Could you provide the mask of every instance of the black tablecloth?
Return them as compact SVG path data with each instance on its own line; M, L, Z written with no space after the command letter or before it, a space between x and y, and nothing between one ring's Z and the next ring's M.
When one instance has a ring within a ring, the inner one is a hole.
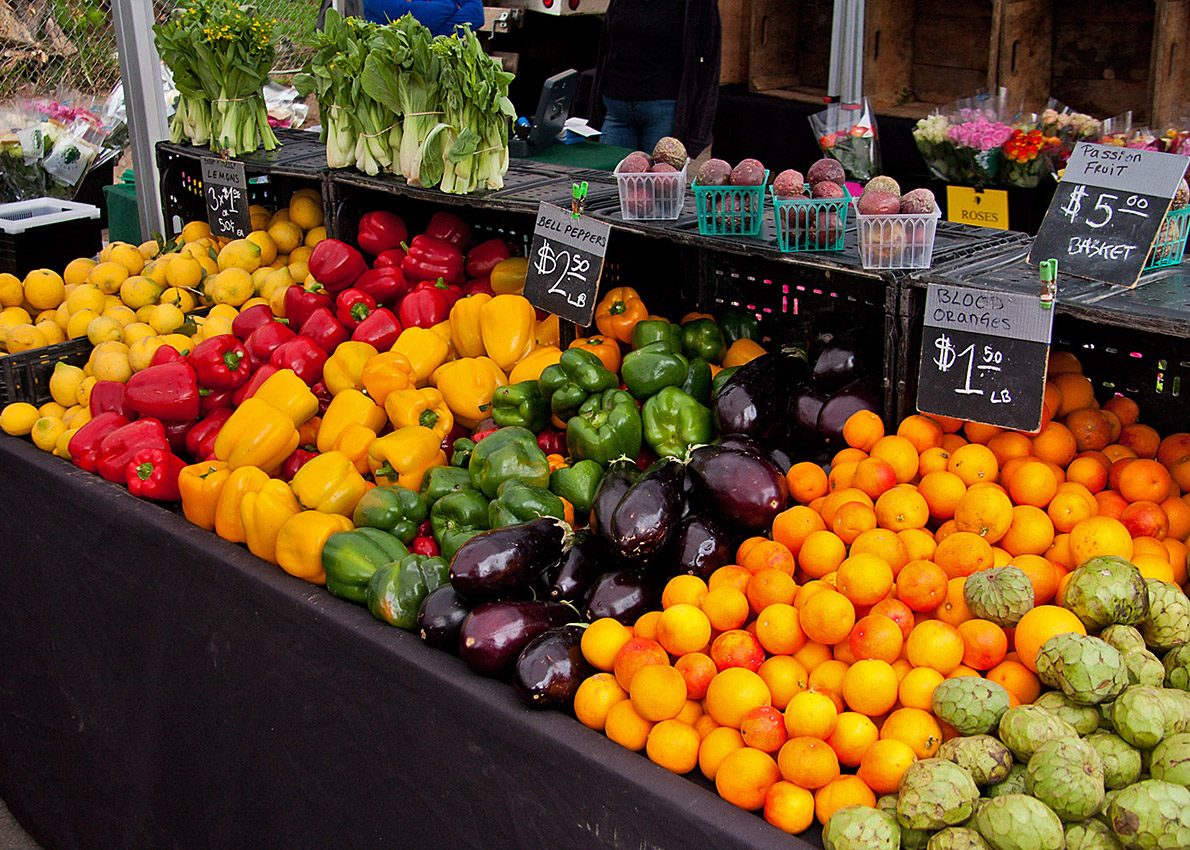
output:
M677 777L561 714L526 710L508 685L474 676L460 661L372 618L366 611L292 577L171 513L12 437L0 436L0 520L4 583L0 603L0 794L26 829L47 848L457 848L790 848L807 847L686 778Z

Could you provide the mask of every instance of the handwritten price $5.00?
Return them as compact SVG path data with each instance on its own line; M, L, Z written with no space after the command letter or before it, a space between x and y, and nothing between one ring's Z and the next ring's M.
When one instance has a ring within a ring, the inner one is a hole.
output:
M964 395L985 395L985 390L972 386L972 379L984 376L993 377L1002 370L1003 353L989 345L984 345L980 364L976 364L976 345L970 344L960 352L956 352L956 348L948 335L943 334L934 342L938 352L933 361L941 373L947 374L963 357L967 360L964 386L955 388L954 392ZM1010 403L1012 399L1008 389L992 390L989 400L994 404Z
M1098 229L1106 226L1111 222L1116 211L1145 219L1149 217L1148 211L1149 201L1146 197L1134 194L1127 197L1122 208L1114 207L1110 202L1119 200L1119 195L1106 192L1100 192L1090 215L1085 216L1085 222L1088 227ZM1071 224L1075 224L1082 211L1082 202L1089 196L1085 185L1076 185L1067 202L1060 210L1068 218ZM1096 214L1101 214L1101 220L1095 220Z
M591 267L590 261L582 256L573 256L568 249L556 249L548 242L544 242L538 250L534 262L535 272L546 279L553 277L553 282L549 285L548 293L562 296L568 303L577 308L587 307L588 297L586 292L581 291L572 295L563 284L571 282L579 286L586 284Z

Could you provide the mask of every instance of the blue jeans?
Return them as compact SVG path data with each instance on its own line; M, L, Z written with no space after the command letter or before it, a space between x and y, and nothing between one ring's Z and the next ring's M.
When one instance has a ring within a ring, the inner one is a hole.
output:
M601 141L607 144L651 153L658 140L664 136L670 135L672 131L676 100L621 101L604 96L603 101L606 113L601 132Z

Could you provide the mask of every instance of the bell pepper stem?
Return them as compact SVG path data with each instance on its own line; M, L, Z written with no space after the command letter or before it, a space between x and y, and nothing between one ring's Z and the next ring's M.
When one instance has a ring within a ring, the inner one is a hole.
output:
M137 475L141 481L147 481L152 476L154 469L153 463L148 462L140 464L137 468ZM200 477L206 478L205 475Z

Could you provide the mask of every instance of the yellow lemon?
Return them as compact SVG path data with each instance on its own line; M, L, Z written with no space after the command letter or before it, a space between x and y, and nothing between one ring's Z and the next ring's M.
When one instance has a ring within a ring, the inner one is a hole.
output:
M154 239L143 242L138 246L138 250L146 262L150 261L158 256L161 252L162 246Z
M55 321L56 310L42 310L32 320L32 324L38 324L44 321Z
M180 253L171 257L165 271L165 281L171 287L181 287L192 288L197 287L204 277L204 266L192 255Z
M217 304L208 311L207 316L211 318L223 317L232 320L240 313L235 307L228 304Z
M256 296L246 301L242 306L241 304L238 312L242 312L251 307L261 305L268 305L268 300L260 296Z
M68 338L73 339L87 335L87 329L91 321L98 317L99 313L89 308L80 310L71 314L69 322L65 331Z
M195 344L191 338L182 334L177 333L165 334L159 338L163 344L169 345L183 355L188 355L193 349Z
M150 325L144 322L135 321L124 326L124 342L130 346L130 347L143 338L156 335L155 332Z
M277 258L274 261L268 268L275 270L287 267L289 262L287 254L285 255L278 254Z
M72 315L82 310L89 310L99 313L106 309L106 296L95 284L84 284L74 288L66 298L65 302L68 313Z
M135 275L140 273L146 262L146 258L139 247L126 243L118 243L113 248L111 254L111 261L124 267L129 275ZM156 242L150 244L156 245Z
M69 407L61 404L55 401L51 401L43 404L38 407L39 414L43 417L49 417L61 419ZM72 401L70 407L76 402Z
M179 236L183 243L188 243L210 237L211 231L208 222L197 220L185 223Z
M11 436L24 436L30 433L34 425L40 417L38 410L34 405L24 402L16 402L6 405L0 412L0 429Z
M7 334L6 347L10 355L38 348L45 347L49 343L44 333L31 324L21 324L11 329Z
M255 291L250 273L240 268L233 267L224 270L210 280L209 296L218 304L240 305L253 296Z
M93 388L98 381L92 374L83 378L77 389L74 404L85 406L89 406L90 399Z
M290 286L283 286L275 289L269 297L269 305L274 315L280 318L286 318L285 311L285 294Z
M155 259L147 263L140 276L147 278L164 287L168 284L167 277L167 271L169 263L174 255L170 255Z
M125 266L113 261L101 263L92 270L88 278L89 283L97 286L105 294L113 294L118 292L122 284L129 276L129 271Z
M93 345L109 341L123 341L122 325L113 318L100 315L91 321L87 329L87 336Z
M41 417L34 424L30 433L34 445L43 451L50 452L54 451L57 441L61 434L68 430L66 424L60 418Z
M112 244L110 243L104 246L97 256L99 263L107 262L110 261L112 249Z
M295 194L289 205L289 220L306 231L322 225L324 221L324 215L320 196L316 198L306 195Z
M208 277L218 273L221 270L216 259L208 255L196 257L206 276Z
M154 310L157 305L147 305L144 307L138 308L135 312L138 322L147 324Z
M69 407L78 402L77 398L79 385L87 378L82 368L64 362L60 362L55 365L49 381L49 388L52 399L65 407Z
M278 289L283 289L295 283L293 278L289 271L288 266L284 268L271 271L264 279L260 288L259 293L263 298L271 299L273 293Z
M91 420L92 416L88 407L83 405L75 405L64 413L62 419L65 426L69 429L77 429L84 425Z
M293 281L306 281L310 275L308 265L305 261L291 263L286 267Z
M248 241L258 246L261 254L260 261L261 265L266 266L270 264L276 259L277 253L277 247L275 243L269 235L266 230L254 230L246 237Z
M94 260L87 258L77 258L68 263L62 275L65 285L85 283L91 271L97 264Z
M131 377L132 371L128 353L115 350L108 350L96 357L93 366L93 373L98 381L117 381L123 383Z
M29 324L30 322L21 320L20 317L14 314L8 314L0 313L0 348L6 345L8 333L14 328L24 324Z
M325 226L318 226L308 231L305 236L304 243L305 247L313 248L320 242L327 238L327 234Z
M27 323L32 322L32 317L28 310L23 307L18 306L16 307L7 307L0 311L0 316L7 316L10 320L14 320L18 323Z
M301 246L290 252L289 257L289 263L292 265L299 262L308 264L310 256L313 252L312 248Z
M290 221L288 208L282 208L271 214L270 221L270 225L280 221Z
M200 330L201 335L204 340L216 336L232 334L232 320L225 317L210 317L202 326Z
M65 300L54 312L54 321L64 333L68 325L69 319L71 314Z
M105 296L105 302L104 309L109 309L111 308L125 306L117 294L109 294Z
M172 287L163 292L159 298L159 304L173 304L186 313L192 312L197 306L197 301L194 293L187 289ZM142 317L138 309L138 321L148 321L147 317ZM151 314L146 312L146 316Z
M159 334L170 334L177 330L186 320L182 310L176 305L163 303L158 305L152 312L149 319L150 326Z
M18 307L24 302L24 293L21 280L11 273L0 273L0 307Z
M101 314L101 316L114 319L123 327L136 321L136 316L134 311L123 304L108 306Z
M65 284L61 276L51 269L36 269L27 274L23 283L25 300L35 308L39 310L56 308L65 298Z
M263 266L252 273L252 279L255 293L260 293L265 281L274 270L271 266Z
M148 367L156 351L162 344L161 340L150 327L150 335L143 336L131 342L128 354L128 361L132 372L139 372Z
M303 244L304 236L302 229L296 224L286 219L284 220L274 220L270 225L267 232L274 242L278 254L288 254Z
M120 289L120 298L125 305L134 310L147 305L156 303L166 288L151 278L140 275L135 275L126 279Z
M261 247L248 239L238 239L232 241L219 252L217 262L219 269L224 270L235 268L251 273L261 266L263 256Z
M67 460L71 460L71 456L69 452L69 444L74 435L78 430L77 426L73 428L69 428L60 435L55 446L54 454Z
M311 187L303 187L293 192L291 196L291 203L294 198L305 197L313 198L315 200L320 204L322 203L322 197L320 192L318 189Z
M56 344L66 341L66 337L64 332L53 319L36 322L34 326L44 334L50 346Z

